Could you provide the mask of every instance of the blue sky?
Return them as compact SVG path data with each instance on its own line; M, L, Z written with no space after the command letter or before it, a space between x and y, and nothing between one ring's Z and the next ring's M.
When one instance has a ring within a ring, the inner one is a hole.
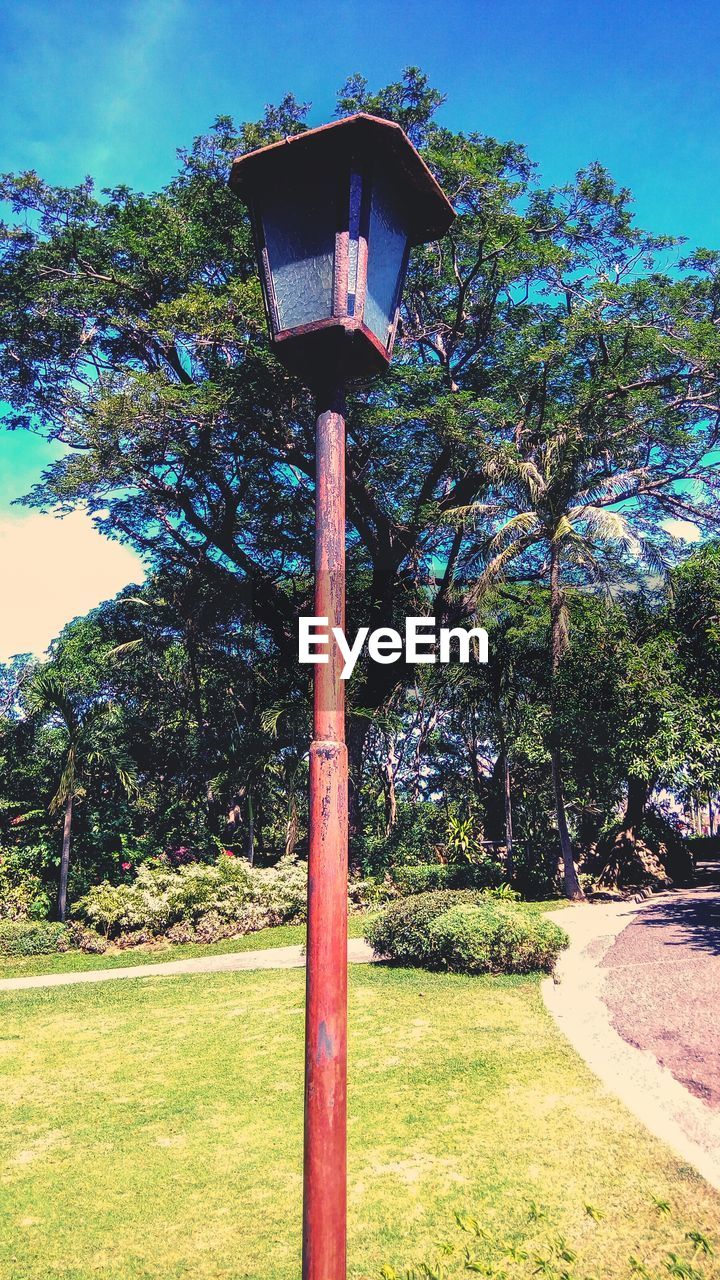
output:
M313 124L331 117L337 90L348 75L359 70L374 86L398 78L404 65L419 64L449 97L441 117L453 128L472 129L525 142L547 181L562 181L591 160L600 159L635 195L638 220L652 230L686 235L693 243L720 247L720 77L717 71L720 9L716 4L571 0L432 0L384 0L266 0L255 4L184 0L98 0L91 6L78 0L27 0L5 8L0 22L3 74L0 86L0 167L4 170L35 168L49 181L72 184L91 173L101 186L123 183L150 190L159 186L174 172L175 149L203 131L217 113L253 119L288 90L313 103ZM0 592L5 593L2 564L8 557L43 558L43 537L55 542L58 526L52 516L28 539L28 519L8 504L34 482L51 453L39 440L0 433L0 549ZM86 527L87 549L77 610L119 589L118 577L136 578L141 570L128 551L123 562ZM0 632L0 659L17 641L21 610ZM49 617L35 628L37 646L51 625Z

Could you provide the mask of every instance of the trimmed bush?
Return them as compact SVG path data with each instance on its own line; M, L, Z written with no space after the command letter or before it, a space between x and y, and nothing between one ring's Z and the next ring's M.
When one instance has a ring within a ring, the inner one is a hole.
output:
M564 930L538 912L516 903L489 899L481 904L457 906L435 919L429 926L429 946L431 958L440 966L452 971L467 973L527 973L537 971L551 972L560 951L568 945L569 940Z
M68 950L70 943L70 931L68 926L59 922L21 920L9 921L0 921L0 955L16 957L56 953Z
M400 892L405 895L412 895L426 892L446 889L453 890L478 890L500 886L503 880L504 871L500 864L489 859L483 859L477 862L462 864L444 864L438 863L395 867L392 872L392 877Z
M429 928L433 921L454 907L473 905L482 900L481 892L444 890L432 893L424 893L404 898L392 904L380 915L369 922L365 936L377 955L412 965L427 965L431 959Z
M440 891L406 898L393 904L368 925L366 939L378 955L408 965L472 973L520 973L551 970L559 952L568 944L567 934L537 910L525 904L497 898L492 891Z

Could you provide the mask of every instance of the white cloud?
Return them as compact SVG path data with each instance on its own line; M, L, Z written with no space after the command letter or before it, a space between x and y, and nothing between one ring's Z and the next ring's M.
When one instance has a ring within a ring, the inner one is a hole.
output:
M17 653L29 652L41 655L67 622L112 597L129 582L141 582L145 575L142 561L130 548L107 539L96 530L87 514L79 510L61 519L53 515L35 513L0 517L0 662Z
M662 521L663 528L673 537L679 540L690 542L696 542L700 540L702 536L701 532L697 525L690 521L681 519L668 518Z

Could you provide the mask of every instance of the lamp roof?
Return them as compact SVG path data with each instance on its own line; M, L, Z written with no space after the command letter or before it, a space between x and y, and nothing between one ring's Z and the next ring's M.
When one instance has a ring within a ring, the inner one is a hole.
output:
M229 183L234 192L248 203L257 190L282 180L287 168L307 167L310 171L352 157L360 161L378 157L384 160L398 185L399 193L405 198L411 219L409 239L414 243L422 243L439 238L446 233L456 216L452 206L431 172L399 124L364 113L358 113L326 125L287 137L280 141L238 157L233 163Z

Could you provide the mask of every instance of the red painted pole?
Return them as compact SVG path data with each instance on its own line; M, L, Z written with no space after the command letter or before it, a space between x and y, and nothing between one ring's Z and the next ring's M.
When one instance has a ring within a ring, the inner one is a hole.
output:
M304 1191L303 1228L303 1280L346 1280L346 1149L348 770L344 720L344 685L340 678L343 663L336 644L330 642L327 662L314 667L314 735L310 750L310 807L309 822ZM328 627L344 627L345 605L345 429L343 396L339 393L319 399L316 433L316 496L315 615L328 618Z

